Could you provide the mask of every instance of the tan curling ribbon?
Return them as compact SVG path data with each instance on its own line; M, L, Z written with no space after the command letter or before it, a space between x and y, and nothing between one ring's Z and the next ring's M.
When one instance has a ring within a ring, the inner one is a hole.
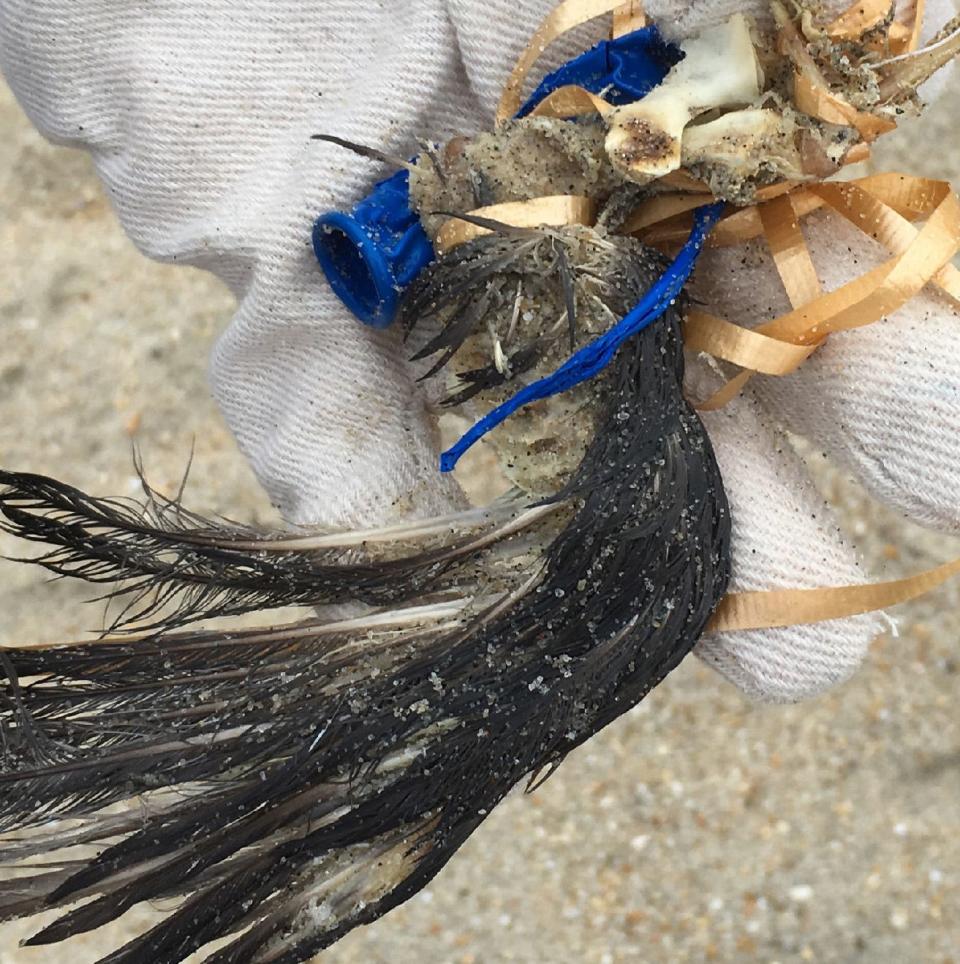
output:
M796 370L830 334L868 325L897 310L930 283L960 306L960 272L950 263L960 248L960 203L947 182L888 172L847 182L779 183L759 189L754 206L730 210L715 227L708 244L731 247L762 236L768 245L793 310L752 330L700 311L691 311L684 322L684 344L742 369L699 408L713 411L735 398L754 374L781 376ZM849 617L903 603L931 591L960 572L960 560L896 581L835 587L730 593L722 602L707 630L720 632L781 627ZM890 251L890 260L830 293L823 292L801 228L802 219L822 207L834 210ZM647 21L640 0L564 0L544 20L521 55L505 87L496 117L500 124L517 114L526 77L548 46L574 28L603 15L612 14L614 37L641 28ZM870 141L896 127L892 122L860 112L829 89L792 22L779 21L781 50L794 64L798 105L807 113L822 120L856 127L865 142L849 153L847 164L867 159ZM680 170L660 180L677 192L647 199L631 216L624 228L647 243L668 249L688 238L694 209L714 199L706 186ZM867 31L882 32L895 55L918 49L925 0L915 0L911 21L884 24L889 12L889 0L859 0L825 29L832 39L860 39ZM471 213L519 226L594 224L596 206L585 196L555 196L492 206ZM594 112L606 115L614 106L582 88L568 85L553 92L532 112L536 115L567 118ZM488 231L474 224L453 220L444 225L436 241L443 252Z

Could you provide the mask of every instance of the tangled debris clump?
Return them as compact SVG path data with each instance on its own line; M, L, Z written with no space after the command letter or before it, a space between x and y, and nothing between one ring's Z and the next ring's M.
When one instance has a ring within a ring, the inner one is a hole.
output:
M92 497L59 481L26 473L0 471L0 515L8 532L48 547L37 562L53 574L85 577L125 602L113 639L3 653L0 855L6 863L37 858L28 877L0 882L0 913L12 917L62 910L30 943L55 943L108 923L136 904L174 898L178 906L161 923L110 956L111 962L181 961L215 941L211 962L300 961L384 914L427 884L513 786L549 775L570 752L644 698L693 649L726 593L730 575L730 512L710 438L683 393L682 279L648 324L617 345L602 376L528 408L506 424L493 441L515 490L486 508L364 532L269 534L202 518L146 489L146 504ZM411 169L410 195L441 255L405 294L401 322L435 372L457 364L448 401L454 407L497 404L517 381L541 376L615 326L661 283L665 262L627 230L631 206L670 191L677 176L740 205L771 181L811 181L830 174L914 103L917 85L959 49L957 22L920 53L889 56L890 30L838 38L807 9L792 16L775 2L776 32L765 34L739 16L682 44L684 56L651 97L589 116L531 116L480 136L427 146ZM490 215L489 207L551 195L577 195L596 216L558 226L511 227ZM292 605L312 608L306 619L265 629L194 628L200 620ZM456 245L441 243L451 218L474 229ZM142 792L150 794L143 811L106 810ZM96 857L76 860L77 843L96 844ZM331 616L328 605L350 604L349 619Z

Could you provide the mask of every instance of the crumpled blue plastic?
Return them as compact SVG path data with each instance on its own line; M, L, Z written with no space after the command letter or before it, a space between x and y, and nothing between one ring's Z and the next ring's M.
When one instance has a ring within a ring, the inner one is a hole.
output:
M680 49L664 40L655 24L612 40L604 41L560 67L544 79L518 113L517 117L524 117L552 92L565 85L581 86L595 94L602 94L605 100L618 106L639 100L661 83L670 69L682 59L683 55Z

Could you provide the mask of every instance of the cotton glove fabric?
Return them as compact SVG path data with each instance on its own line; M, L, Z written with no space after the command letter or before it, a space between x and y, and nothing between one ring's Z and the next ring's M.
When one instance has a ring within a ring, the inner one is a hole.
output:
M397 517L445 512L464 500L455 482L437 472L437 440L399 337L361 326L331 293L314 261L309 241L312 220L323 210L348 209L387 171L309 136L328 132L407 157L419 135L437 139L487 128L509 68L552 2L420 0L383 4L330 0L0 0L0 63L30 119L50 140L89 150L125 230L148 257L205 268L220 277L236 295L239 310L215 347L209 370L213 392L256 475L284 516L297 525L371 526ZM734 590L830 585L864 580L803 468L777 435L780 424L805 434L890 504L923 523L960 530L960 503L951 497L960 476L955 426L960 423L960 363L949 338L957 321L947 304L927 294L869 330L837 336L795 375L758 383L731 406L706 418L728 489L734 519ZM801 627L704 637L697 652L755 699L790 702L817 693L852 673L881 624L874 615ZM698 273L697 292L710 308L743 324L759 322L785 306L785 296L766 251L757 244L744 264L742 253L708 252ZM867 240L828 214L817 219L810 241L827 286L840 285L877 255ZM742 11L764 19L767 4L729 0L693 3L656 0L647 10L670 36L680 38ZM546 57L552 67L605 32L601 21ZM946 0L930 1L927 20L934 30L952 15Z

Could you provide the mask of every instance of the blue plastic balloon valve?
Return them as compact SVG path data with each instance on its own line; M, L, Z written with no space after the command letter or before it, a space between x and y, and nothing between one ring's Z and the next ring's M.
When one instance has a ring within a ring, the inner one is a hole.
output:
M422 227L418 216L410 210L408 172L403 171L377 184L369 195L356 205L351 213L329 212L316 220L313 231L313 245L316 256L334 292L361 321L376 328L387 328L396 316L400 294L434 258L433 247Z

